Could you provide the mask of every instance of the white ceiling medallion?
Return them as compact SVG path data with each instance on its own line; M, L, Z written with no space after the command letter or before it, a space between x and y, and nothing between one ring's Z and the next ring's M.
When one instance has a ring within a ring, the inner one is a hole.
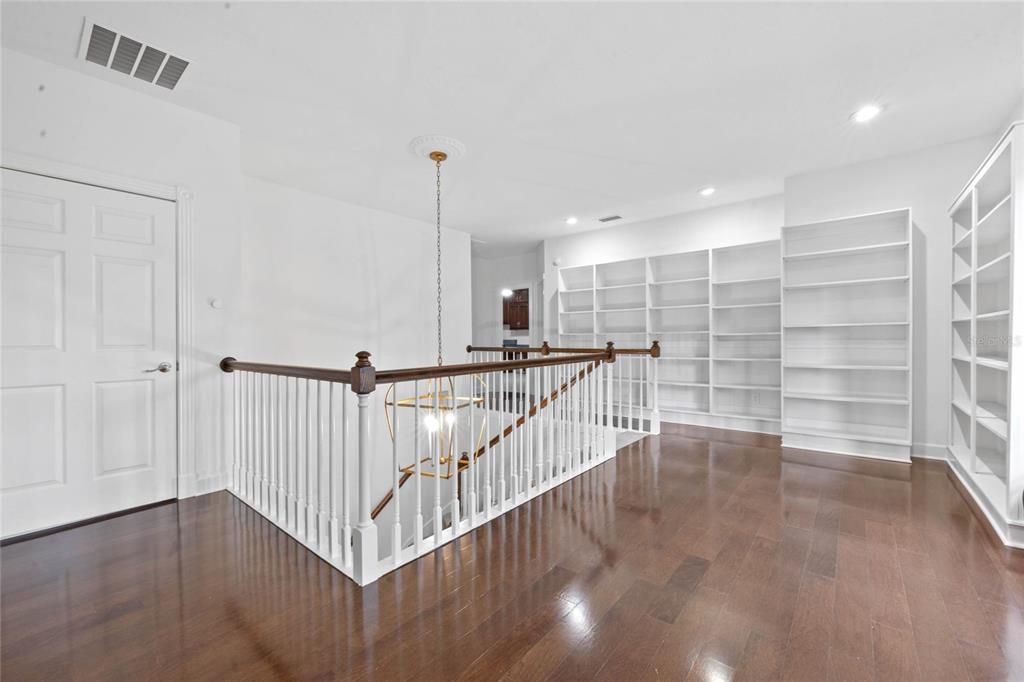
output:
M409 144L409 150L418 157L430 158L432 152L439 151L447 154L447 161L462 158L466 152L466 147L462 142L454 138L440 135L425 135L414 138Z

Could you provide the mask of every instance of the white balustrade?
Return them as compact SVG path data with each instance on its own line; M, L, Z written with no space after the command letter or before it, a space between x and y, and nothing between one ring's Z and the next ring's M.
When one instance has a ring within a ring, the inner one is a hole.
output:
M482 369L439 379L425 372L403 381L400 373L377 372L363 353L353 369L334 372L223 361L234 403L232 493L312 551L361 584L372 582L388 571L429 552L614 456L616 431L629 429L650 432L657 429L657 355L648 353L564 352L548 348L516 353L531 362L494 368L508 359L507 353L493 349L469 354ZM376 384L390 373L396 376L394 383Z

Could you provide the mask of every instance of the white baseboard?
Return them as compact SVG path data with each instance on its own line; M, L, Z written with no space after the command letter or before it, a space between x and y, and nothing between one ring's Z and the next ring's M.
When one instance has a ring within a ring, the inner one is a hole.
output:
M217 473L200 477L193 475L182 476L178 478L178 499L184 499L195 496L202 495L226 489L228 477L226 473Z
M220 473L197 478L195 488L195 495L202 495L226 489L228 477L226 473Z
M911 457L920 459L939 460L945 461L947 458L947 447L944 445L925 443L913 443Z

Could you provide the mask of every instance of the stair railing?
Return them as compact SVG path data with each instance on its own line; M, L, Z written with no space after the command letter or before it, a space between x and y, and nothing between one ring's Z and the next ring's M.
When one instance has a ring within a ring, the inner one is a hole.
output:
M612 369L625 354L610 345L606 348L528 354L520 359L484 358L465 364L377 371L366 352L360 352L352 369L331 369L222 360L233 399L233 457L229 490L239 499L360 584L366 584L614 456L616 423L623 424L621 413L613 409L615 387ZM625 417L627 425L645 421Z
M603 379L610 384L610 397L605 416L606 424L618 430L652 434L660 434L659 390L659 359L661 355L660 341L655 340L649 348L615 348L616 362L614 372L610 367ZM504 346L500 347L466 346L470 361L495 361L517 357L544 356L559 356L594 353L607 349L589 348L551 347L546 340L540 347Z

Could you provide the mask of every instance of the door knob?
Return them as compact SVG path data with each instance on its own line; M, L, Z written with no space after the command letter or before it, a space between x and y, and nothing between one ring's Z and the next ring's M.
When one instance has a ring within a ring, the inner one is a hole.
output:
M145 373L157 372L166 373L172 370L172 364L169 362L161 362L155 368L144 370Z

